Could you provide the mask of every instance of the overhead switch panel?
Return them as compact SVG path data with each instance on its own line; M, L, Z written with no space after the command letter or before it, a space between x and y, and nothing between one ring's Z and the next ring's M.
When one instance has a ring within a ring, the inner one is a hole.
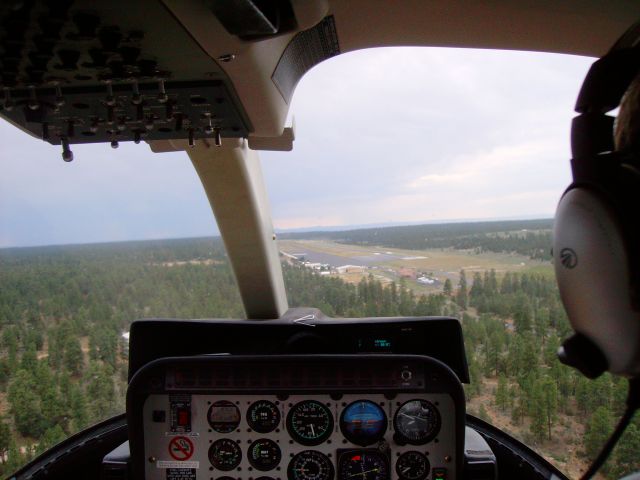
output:
M216 62L201 50L191 37L160 2L151 0L96 2L82 0L52 1L32 1L0 3L0 115L18 127L52 144L62 144L66 152L69 144L109 142L115 147L121 141L184 139L210 138L217 144L224 137L246 137L251 128L234 95L232 86Z

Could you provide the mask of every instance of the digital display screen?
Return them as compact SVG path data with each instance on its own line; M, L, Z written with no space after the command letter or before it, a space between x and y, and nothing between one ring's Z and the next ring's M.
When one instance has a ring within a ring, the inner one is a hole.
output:
M391 338L385 337L371 336L373 337L362 337L357 340L357 346L359 352L371 353L378 352L392 352L393 347L393 343Z

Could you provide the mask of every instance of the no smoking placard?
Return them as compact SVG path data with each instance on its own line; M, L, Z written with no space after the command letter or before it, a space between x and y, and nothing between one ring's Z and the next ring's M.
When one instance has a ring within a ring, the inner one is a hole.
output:
M172 438L169 444L169 453L174 460L180 461L184 461L189 460L192 456L194 452L194 446L192 442L188 437L182 436L179 436Z

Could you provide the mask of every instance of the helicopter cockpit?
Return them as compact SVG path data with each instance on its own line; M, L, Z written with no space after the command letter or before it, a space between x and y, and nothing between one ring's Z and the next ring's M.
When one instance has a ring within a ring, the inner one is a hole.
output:
M76 144L103 143L117 149L122 142L133 142L158 154L186 151L201 181L217 221L240 292L247 319L142 319L131 326L126 414L104 422L72 436L23 467L12 478L77 478L178 480L432 480L519 478L524 479L567 478L555 466L497 427L467 414L463 386L470 379L460 321L451 317L330 318L315 308L289 308L258 151L288 151L294 148L295 125L288 122L289 106L299 80L313 67L342 53L382 46L432 46L539 51L601 57L615 44L623 53L594 67L591 83L583 89L574 142L575 157L611 150L605 129L612 126L595 113L615 108L639 65L637 52L640 30L628 30L640 15L640 6L632 2L489 2L408 1L400 4L367 0L133 0L6 1L0 7L0 54L2 89L0 116L25 133L59 148L63 162L82 161L72 152ZM592 319L578 324L580 333L565 344L562 360L595 377L607 369L632 377L636 352L618 356L606 338L638 336L617 324L603 335ZM557 269L565 305L582 301L569 296L585 271L575 268L584 253L572 230L585 239L594 210L580 216L586 202L570 193L561 210L565 220L556 231ZM575 163L574 176L579 187L603 173L595 167L583 169ZM601 100L598 93L616 82L618 98ZM581 284L580 296L598 296ZM586 308L567 308L579 316Z

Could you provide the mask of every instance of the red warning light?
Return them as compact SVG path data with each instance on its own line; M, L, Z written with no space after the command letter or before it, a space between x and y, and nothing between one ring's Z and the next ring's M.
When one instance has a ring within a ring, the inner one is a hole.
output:
M178 411L178 425L181 426L188 426L190 422L189 414L190 412L186 410L183 409Z
M363 458L359 455L356 455L351 458L352 461L361 461L362 459Z

